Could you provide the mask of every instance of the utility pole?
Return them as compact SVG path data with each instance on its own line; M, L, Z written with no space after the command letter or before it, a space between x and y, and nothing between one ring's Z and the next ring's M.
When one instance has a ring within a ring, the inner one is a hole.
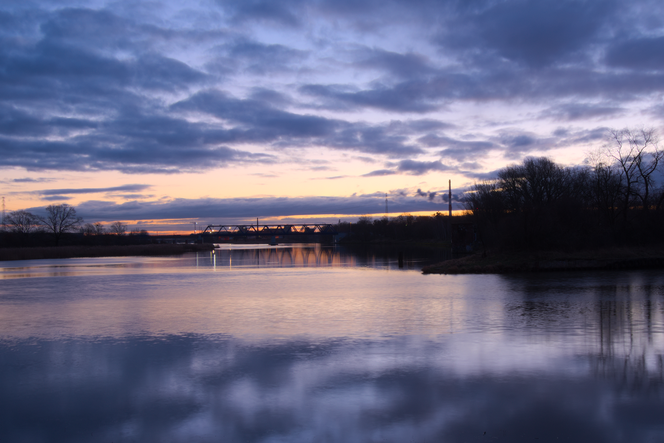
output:
M386 192L385 195L385 213L387 218L389 216L388 205L388 196Z
M197 232L197 222L192 223L194 224L194 234L198 233Z
M452 199L451 182L451 178L449 181L449 191L448 200L449 216L452 217Z

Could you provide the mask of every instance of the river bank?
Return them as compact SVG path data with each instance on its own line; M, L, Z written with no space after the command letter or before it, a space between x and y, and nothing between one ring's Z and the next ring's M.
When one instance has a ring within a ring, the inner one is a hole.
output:
M643 248L621 248L568 252L555 251L537 252L508 252L488 251L445 261L422 268L422 274L493 274L527 272L589 270L614 269L643 269L664 268L664 246Z
M174 255L199 251L210 251L214 248L213 244L148 244L146 245L90 246L72 246L50 247L22 248L4 248L0 249L0 261L26 260L45 259L88 257L145 256Z

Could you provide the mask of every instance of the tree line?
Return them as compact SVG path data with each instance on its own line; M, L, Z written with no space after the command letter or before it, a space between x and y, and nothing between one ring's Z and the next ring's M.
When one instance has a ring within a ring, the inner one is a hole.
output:
M121 237L127 235L127 225L119 221L113 222L106 226L101 223L84 223L83 219L77 215L75 208L67 204L47 205L44 215L37 215L25 210L13 211L6 215L3 221L3 237L5 245L24 246L41 243L47 233L57 247L61 244L63 237L74 234L88 238L82 243L99 244L100 240L93 241L88 237L97 236L112 236ZM130 235L147 235L147 231L137 231L130 231Z
M521 164L509 166L498 171L497 179L475 184L466 197L466 205L474 220L479 240L484 246L514 249L542 249L650 245L664 241L664 183L662 170L664 154L659 148L654 130L622 130L611 132L611 140L609 144L590 155L586 165L569 167L562 166L545 157L525 159Z
M387 240L448 240L449 234L448 217L437 211L431 216L404 214L391 218L386 216L374 219L369 216L361 216L356 223L342 222L336 225L337 232L347 234L345 242L365 242Z

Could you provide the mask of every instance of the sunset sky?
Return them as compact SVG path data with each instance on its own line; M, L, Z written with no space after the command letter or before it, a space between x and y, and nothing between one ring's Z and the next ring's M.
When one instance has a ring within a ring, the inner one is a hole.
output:
M125 220L131 229L184 230L209 223L230 224L262 218L263 222L354 219L361 214L383 215L387 193L390 213L446 211L448 180L452 180L456 201L472 183L494 177L496 170L530 156L547 156L564 165L582 164L590 151L606 144L608 129L661 128L664 113L664 1L394 0L72 1L4 0L0 5L0 195L5 197L7 212L24 208L38 214L48 204L69 203L88 222Z

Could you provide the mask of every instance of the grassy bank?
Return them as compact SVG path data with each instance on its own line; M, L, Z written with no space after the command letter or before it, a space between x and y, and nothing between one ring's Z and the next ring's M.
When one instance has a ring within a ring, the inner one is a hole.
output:
M203 251L209 251L213 249L213 244L149 244L147 245L109 246L74 246L52 247L20 248L4 248L0 249L0 261L45 259L84 257L140 256L176 255L188 252Z
M530 272L582 270L603 269L639 269L664 268L664 246L644 248L617 248L585 251L567 252L552 251L544 252L502 252L490 251L485 254L480 253L427 266L422 269L423 274L480 274Z

